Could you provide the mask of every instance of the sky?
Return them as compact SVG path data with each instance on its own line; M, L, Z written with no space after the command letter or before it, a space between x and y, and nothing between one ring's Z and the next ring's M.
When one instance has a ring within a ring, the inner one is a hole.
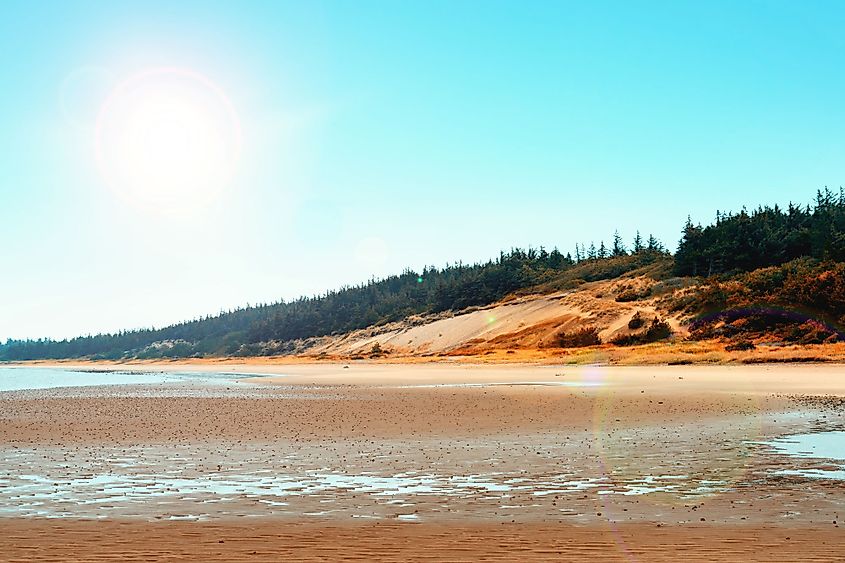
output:
M513 246L557 247L571 253L576 242L610 241L616 228L625 239L651 232L674 250L687 215L706 224L720 211L768 203L809 202L818 187L842 185L845 174L845 72L845 4L838 2L685 1L551 2L493 1L145 2L3 2L0 28L0 339L71 336L169 324L241 306L313 294L412 268L488 259Z

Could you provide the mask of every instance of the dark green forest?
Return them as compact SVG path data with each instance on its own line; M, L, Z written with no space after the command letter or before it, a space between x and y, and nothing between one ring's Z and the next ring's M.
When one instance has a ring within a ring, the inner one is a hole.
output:
M717 212L715 222L708 226L695 225L688 219L683 231L683 237L675 254L675 273L681 276L711 276L717 274L748 271L781 264L801 257L810 257L823 261L845 261L845 191L841 188L836 194L828 189L817 191L814 204L801 207L790 203L785 210L778 207L759 207L750 213L744 209L737 214Z
M66 340L9 340L0 346L0 361L91 357L98 359L195 357L286 353L294 340L328 335L405 319L410 316L453 311L494 303L512 294L556 290L595 280L610 279L657 264L651 275L707 278L700 294L710 297L682 305L692 315L731 303L741 292L727 280L750 284L762 278L747 273L800 261L801 268L779 269L792 275L773 273L765 278L769 286L743 301L742 306L800 295L801 305L821 307L825 318L845 319L845 299L807 295L815 291L840 291L845 285L845 268L835 265L845 261L845 192L818 191L814 202L808 206L760 207L750 213L744 209L738 213L717 213L715 222L704 227L687 220L674 257L652 235L644 239L639 232L629 246L615 233L610 244L575 244L574 254L540 248L514 249L486 262L469 265L458 263L442 268L428 267L419 272L412 271L294 301L251 306L163 328L84 336ZM793 289L782 289L786 279Z

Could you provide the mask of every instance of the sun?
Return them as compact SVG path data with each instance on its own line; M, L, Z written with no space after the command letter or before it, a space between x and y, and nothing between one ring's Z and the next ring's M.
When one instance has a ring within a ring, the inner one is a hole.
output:
M98 166L107 184L132 203L164 212L186 212L206 205L215 200L232 180L240 153L241 135L237 114L224 92L205 76L189 70L174 68L157 68L136 74L117 86L103 105L97 119L95 146Z

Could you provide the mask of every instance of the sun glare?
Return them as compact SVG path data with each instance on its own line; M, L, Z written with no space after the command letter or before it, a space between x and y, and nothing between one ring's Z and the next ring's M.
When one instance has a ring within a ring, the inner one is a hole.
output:
M181 69L164 68L151 70L133 76L115 88L103 106L98 117L96 131L96 151L99 168L107 183L121 195L135 204L146 206L164 212L186 212L214 201L232 180L240 150L240 127L234 108L222 91L207 78L197 73Z

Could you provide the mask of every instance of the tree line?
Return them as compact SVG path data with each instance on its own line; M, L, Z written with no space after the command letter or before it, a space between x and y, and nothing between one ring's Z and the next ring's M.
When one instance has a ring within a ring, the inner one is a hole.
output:
M750 213L745 209L736 214L717 212L715 222L705 227L695 225L688 217L675 258L675 273L681 276L710 276L718 274L743 272L782 264L798 258L809 257L824 261L845 262L845 191L840 187L838 194L827 188L818 191L814 202L806 207L790 203L786 209L778 207L759 207Z

